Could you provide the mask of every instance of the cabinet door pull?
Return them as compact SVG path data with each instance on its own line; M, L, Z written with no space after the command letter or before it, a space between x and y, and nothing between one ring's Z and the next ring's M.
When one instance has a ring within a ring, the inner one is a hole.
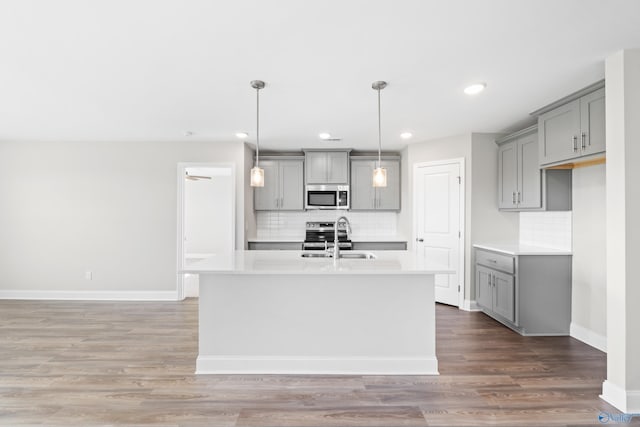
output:
M492 286L491 282L491 278L492 276L490 273L488 276L488 286L490 287Z
M422 238L416 238L416 241L418 242L422 242L425 240Z
M586 148L586 134L587 133L583 132L581 134L581 142L582 150L585 150Z
M496 284L496 279L495 275L492 275L493 279L493 285L495 288Z
M577 152L578 149L577 140L578 139L577 136L574 135L573 138L573 151L576 152Z
M489 262L496 264L497 262L497 260L495 259L488 259Z
M283 196L280 200L280 207L282 208L284 204L284 200Z
M521 194L519 190L517 193L517 203L520 204L521 202Z
M516 202L516 193L515 190L512 194L512 204L514 204L515 206Z

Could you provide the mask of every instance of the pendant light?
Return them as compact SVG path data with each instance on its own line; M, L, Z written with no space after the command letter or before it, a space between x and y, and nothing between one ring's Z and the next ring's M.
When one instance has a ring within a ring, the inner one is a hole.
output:
M376 81L372 83L372 89L377 90L378 100L378 135L379 139L378 156L378 162L376 167L373 172L373 187L387 187L387 172L386 168L382 168L381 163L381 112L380 91L386 87L387 83L384 81Z
M259 91L265 87L265 82L260 80L254 80L250 82L252 88L256 89L256 98L257 102L256 117L256 159L255 166L251 169L250 178L250 187L264 187L264 170L259 167Z

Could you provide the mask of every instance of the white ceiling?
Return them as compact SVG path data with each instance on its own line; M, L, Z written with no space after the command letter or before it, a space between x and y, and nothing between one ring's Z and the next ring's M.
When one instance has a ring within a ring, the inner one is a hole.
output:
M248 131L250 143L255 138L255 91L248 83L254 79L266 80L267 86L261 93L261 149L338 146L362 149L377 148L377 100L371 82L384 79L390 84L382 93L383 149L399 149L407 143L399 138L400 131L412 131L416 142L466 132L492 132L513 130L531 121L527 113L604 77L604 59L621 48L640 48L640 0L330 0L312 1L290 0L0 0L0 140L184 140L234 141L236 131ZM486 81L488 90L473 98L462 93L467 83ZM322 130L344 139L342 143L328 143L317 140Z

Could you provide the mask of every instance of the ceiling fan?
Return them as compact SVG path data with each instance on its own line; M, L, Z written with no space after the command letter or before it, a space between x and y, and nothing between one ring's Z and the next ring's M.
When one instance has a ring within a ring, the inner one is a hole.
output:
M212 179L212 178L208 176L190 175L187 170L185 173L185 179L193 181L196 181L204 179L208 179L208 180Z

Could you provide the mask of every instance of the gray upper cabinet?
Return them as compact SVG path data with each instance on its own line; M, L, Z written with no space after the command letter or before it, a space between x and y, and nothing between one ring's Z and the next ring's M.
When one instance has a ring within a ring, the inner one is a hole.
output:
M264 169L265 181L264 187L258 187L254 188L254 206L255 210L303 210L303 160L293 159L287 159L285 160L262 160L259 165Z
M534 210L571 210L572 204L572 175L571 170L541 170L539 164L539 158L537 125L535 125L495 141L499 144L498 155L498 207L502 210L521 211Z
M387 168L387 187L374 188L372 182L373 171L376 166L377 161L370 159L351 159L351 210L400 210L400 161L393 159L382 160L381 164L383 168Z
M278 208L280 193L278 174L279 161L262 160L259 165L264 171L264 187L254 187L254 206L255 210L277 210Z
M305 152L305 180L306 184L348 184L349 172L349 150L331 151L314 151L310 150Z
M542 207L541 188L541 173L538 162L538 138L535 125L499 141L500 145L498 152L498 200L500 209L534 209Z
M351 163L350 210L374 210L376 203L376 189L372 186L373 161L369 160L352 160Z
M603 88L581 98L581 154L586 155L600 153L606 151L605 120L605 89Z
M584 95L584 90L578 93L582 95L550 110L543 109L538 118L539 136L539 155L540 165L548 165L575 159L585 156L604 152L606 148L605 143L605 88L601 88Z

